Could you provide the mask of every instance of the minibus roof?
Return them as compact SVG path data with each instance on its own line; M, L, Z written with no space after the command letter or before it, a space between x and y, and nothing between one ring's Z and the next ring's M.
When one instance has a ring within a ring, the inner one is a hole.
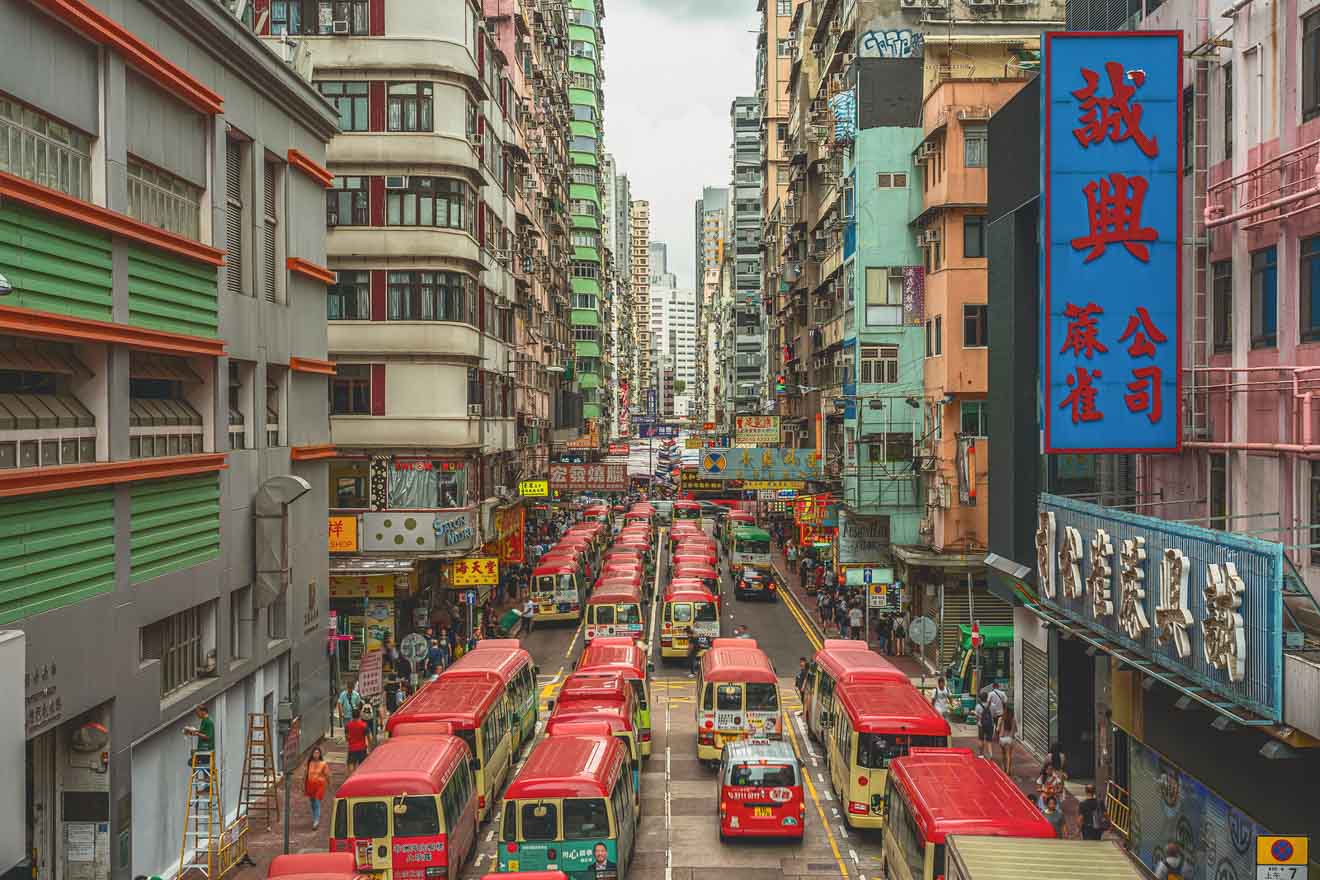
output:
M388 739L378 745L367 758L337 789L336 798L352 798L409 794L441 794L451 769L471 756L462 739L452 736L405 736Z
M511 800L572 797L585 798L609 797L614 782L624 765L626 748L616 737L565 735L546 737L535 745L522 768L505 791L504 797Z

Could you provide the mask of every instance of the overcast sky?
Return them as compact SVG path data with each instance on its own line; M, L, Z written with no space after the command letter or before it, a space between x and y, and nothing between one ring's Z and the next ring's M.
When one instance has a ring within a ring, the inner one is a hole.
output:
M616 157L619 172L629 176L633 198L651 202L651 241L665 241L669 247L669 270L677 274L681 287L693 287L693 206L704 185L727 186L731 176L730 104L736 95L754 95L756 30L758 23L755 0L606 0L604 24L605 149Z

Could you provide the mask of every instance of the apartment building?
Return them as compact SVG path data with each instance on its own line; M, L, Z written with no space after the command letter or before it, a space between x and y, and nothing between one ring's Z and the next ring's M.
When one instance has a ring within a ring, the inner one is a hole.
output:
M310 720L328 715L326 628L327 377L331 373L323 314L328 282L323 224L326 145L337 120L312 87L272 54L221 4L194 0L10 2L0 7L0 220L5 293L0 311L0 513L6 544L0 575L0 627L23 633L26 658L0 672L23 720L26 768L10 763L0 778L5 803L24 803L22 823L26 874L42 880L170 875L177 865L186 802L189 741L178 732L200 705L212 712L224 816L234 817L249 712L274 712L282 700Z
M735 413L761 413L768 399L766 373L767 331L761 302L763 286L760 238L763 213L763 174L771 173L763 168L766 145L764 132L761 127L762 109L754 97L736 97L731 105L730 115L733 138L733 173L730 197L732 206L731 249L734 266L735 295L733 315L735 347L734 373L731 387Z
M626 195L628 184L626 176L618 173L614 157L606 153L601 166L601 185L603 214L602 237L610 278L606 299L610 302L606 359L609 372L608 393L613 409L608 435L611 440L627 437L630 431L630 417L627 397L632 383L633 355L631 274L627 242L628 226L626 209L629 203ZM625 194L620 209L620 192L621 188Z
M636 199L631 202L629 239L630 247L630 266L634 299L634 336L638 354L637 382L633 389L631 404L634 412L643 412L647 399L647 389L654 388L654 342L651 330L651 303L649 293L651 285L650 246L650 220L649 201ZM648 295L642 296L641 291L646 291Z
M729 232L728 225L729 189L724 187L704 187L701 197L694 204L694 283L697 294L697 324L699 333L696 369L699 378L694 415L704 422L715 422L719 367L717 355L723 316L717 309L720 273Z

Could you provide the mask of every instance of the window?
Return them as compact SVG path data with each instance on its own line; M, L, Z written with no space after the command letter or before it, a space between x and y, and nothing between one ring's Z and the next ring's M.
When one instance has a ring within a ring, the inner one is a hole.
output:
M327 227L354 225L370 225L368 177L334 177L331 188L326 191L327 215Z
M894 267L882 268L871 267L866 269L866 323L870 325L881 325L890 326L902 324L903 282L903 269Z
M476 326L476 282L468 276L453 272L390 272L387 276L387 320L448 321L467 323Z
M1251 254L1251 348L1271 348L1277 346L1277 247L1271 246Z
M434 795L402 797L403 813L395 812L394 833L396 837L408 837L440 835L440 823Z
M749 683L745 684L746 692L746 711L769 712L778 710L778 685L769 683Z
M739 684L715 684L716 696L716 711L742 711L743 686Z
M1320 10L1314 10L1303 17L1302 58L1302 111L1304 120L1308 120L1320 114Z
M252 410L252 377L254 373L255 364L231 358L228 365L228 395L227 400L228 422L228 435L231 449L246 449L252 444L247 428L247 423Z
M1215 351L1227 352L1232 350L1232 323L1233 301L1232 266L1231 260L1212 263L1212 285L1214 334L1213 339Z
M263 288L265 300L272 303L281 301L283 274L280 270L284 263L281 252L282 248L279 233L279 209L282 202L281 186L283 179L282 164L267 158L264 164L263 258Z
M1227 456L1223 453L1209 453L1209 474L1208 511L1210 528L1227 530L1228 497ZM1314 517L1314 506L1312 511Z
M907 755L911 747L928 748L940 748L946 745L946 738L938 736L911 736L900 734L878 734L860 733L858 737L858 766L873 770L888 769L892 760Z
M389 803L384 800L373 800L354 803L352 808L353 812L352 825L353 835L366 838L389 837Z
M986 125L969 125L963 127L964 149L964 167L973 168L987 167L988 139Z
M331 460L329 467L330 498L329 507L339 509L362 509L368 507L369 463L364 460L340 460ZM365 367L368 374L370 365L345 365L337 367L336 377L345 376L345 367L356 366ZM354 392L350 387L347 399L351 400ZM355 376L364 376L363 372ZM365 387L364 392L370 389ZM369 375L367 381L369 386Z
M316 84L321 93L338 112L341 130L345 132L361 132L369 130L369 82L335 82L327 81Z
M266 445L271 448L285 445L285 426L281 417L286 408L284 398L288 371L286 367L266 364L266 389L265 402L266 424Z
M302 33L301 11L302 0L272 0L270 11L270 35L297 35Z
M892 384L898 382L898 346L877 346L861 348L860 381L865 384Z
M366 364L337 365L335 374L330 383L330 415L369 415L371 411L370 401L371 373L371 366ZM351 507L357 505L347 504Z
M558 836L558 809L555 803L526 803L522 804L521 827L523 840L529 841L540 840L555 840Z
M960 435L981 438L988 436L987 401L964 401L960 403Z
M598 176L597 169L591 166L575 165L571 168L570 175L572 183L584 184L595 186L598 182Z
M1233 116L1233 66L1230 62L1223 66L1224 87L1223 92L1223 129L1224 159L1231 160L1233 153L1233 134L1236 121Z
M347 32L357 35L367 35L369 31L368 0L318 0L318 32L322 34L342 33Z
M90 152L93 138L0 94L0 169L84 201L92 201Z
M568 840L578 840L586 838L601 838L609 836L609 812L606 800L598 798L566 798L563 802L563 839Z
M776 0L776 14L781 17L791 16L793 12L792 7L792 0Z
M964 258L985 258L985 218L980 215L966 215L963 219L963 231L964 235L963 254Z
M227 252L225 258L226 265L227 287L230 292L240 294L244 292L243 278L244 230L243 205L244 190L243 183L243 142L231 138L226 140L226 242Z
M247 586L230 592L230 662L251 657L255 630L256 615L253 607L251 586Z
M984 304L963 304L963 347L984 347L988 345L987 330L988 306Z
M151 355L136 351L130 353L129 371L130 413L130 457L156 457L204 452L204 423L201 415L191 401L212 405L201 381L185 359L161 355Z
M936 357L942 355L942 316L938 315L925 322L926 357Z
M1301 296L1299 307L1301 319L1301 341L1314 341L1320 338L1320 235L1301 240L1300 275Z
M393 132L429 132L433 130L433 85L429 83L389 83L387 93L387 130Z
M128 161L128 213L134 219L196 241L200 240L201 206L202 190L179 177L144 164L130 157Z
M336 282L329 287L327 294L327 316L329 320L371 320L370 272L364 271L338 271L336 275Z
M882 172L877 174L877 188L881 189L902 188L906 188L908 183L906 173Z
M473 217L474 195L470 186L464 181L456 179L416 176L410 177L386 177L386 226L430 226L473 231Z
M788 123L776 123L776 132L777 138L781 143L788 139Z
M793 51L792 46L792 41L788 39L779 39L777 42L777 53L778 57L786 57L791 56Z
M888 432L880 435L879 440L868 443L868 458L870 464L879 464L887 462L898 462L911 461L913 457L913 438L910 433L900 432Z
M214 605L209 603L189 608L140 629L140 661L158 660L160 668L161 696L165 697L208 673L208 662L214 663ZM214 674L214 666L210 666L209 674Z

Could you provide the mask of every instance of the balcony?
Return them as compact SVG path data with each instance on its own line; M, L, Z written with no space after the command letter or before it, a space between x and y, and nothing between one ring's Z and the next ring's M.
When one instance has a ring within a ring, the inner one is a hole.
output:
M399 260L398 265L407 265L419 268L455 268L454 261L474 274L483 271L480 250L475 239L465 231L433 227L375 227L341 226L327 230L327 254L336 269L356 268L377 269L383 260Z
M332 166L359 166L398 168L408 167L410 173L428 173L426 169L434 169L437 174L455 167L469 169L479 178L480 164L477 153L465 137L440 133L354 132L335 135L327 149L327 163Z
M1234 222L1245 230L1282 220L1315 208L1320 202L1320 176L1317 172L1317 163L1320 159L1320 140L1316 140L1270 159L1243 173L1211 185L1208 189L1205 222L1207 229L1214 229Z

